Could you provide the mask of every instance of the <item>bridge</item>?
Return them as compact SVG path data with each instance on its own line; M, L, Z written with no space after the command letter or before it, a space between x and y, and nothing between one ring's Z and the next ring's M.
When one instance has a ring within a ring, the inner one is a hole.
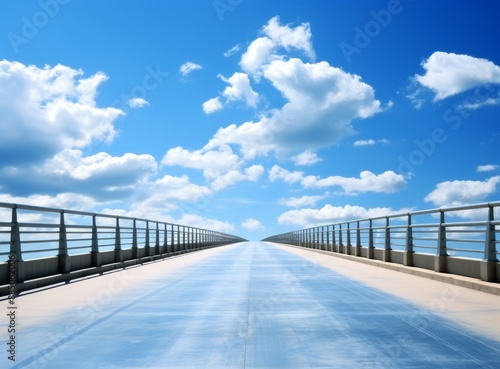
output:
M445 368L497 368L500 357L500 291L497 235L499 231L498 212L500 203L488 203L357 220L294 231L270 237L262 242L250 242L229 234L151 220L13 204L0 204L0 275L1 301L0 336L4 349L0 354L0 363L7 368L141 368ZM465 215L476 220L456 221Z

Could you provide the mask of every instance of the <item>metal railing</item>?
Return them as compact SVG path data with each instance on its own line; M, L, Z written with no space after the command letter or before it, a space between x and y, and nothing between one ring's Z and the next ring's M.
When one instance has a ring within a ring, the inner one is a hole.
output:
M274 242L339 253L398 263L408 266L422 267L440 272L446 272L476 277L484 281L500 281L500 267L498 261L500 253L497 235L500 231L500 214L500 201L462 206L424 210L342 222L293 231L268 237L262 241Z
M52 281L68 280L91 274L131 265L140 262L162 258L177 254L244 241L243 238L220 232L183 225L130 217L7 203L0 203L0 286L14 282L18 285L18 291L50 284L50 281L26 284L28 280L59 276ZM8 270L15 270L15 281L12 281L12 274ZM0 287L0 296L5 291ZM84 269L86 273L75 273Z

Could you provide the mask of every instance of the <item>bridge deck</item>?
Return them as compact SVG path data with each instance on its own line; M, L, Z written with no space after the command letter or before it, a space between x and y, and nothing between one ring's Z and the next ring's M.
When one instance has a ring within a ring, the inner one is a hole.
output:
M10 362L4 349L0 355L1 367L29 368L142 368L344 368L348 367L391 368L496 368L500 359L500 296L493 295L307 251L264 243L242 243L180 256L151 264L20 296L16 300L16 362ZM2 342L8 341L6 320L0 320ZM5 313L9 307L6 300L0 302L0 307Z

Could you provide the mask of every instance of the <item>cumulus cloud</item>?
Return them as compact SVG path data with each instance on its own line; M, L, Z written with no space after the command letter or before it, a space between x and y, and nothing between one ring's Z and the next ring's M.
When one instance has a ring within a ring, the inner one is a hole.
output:
M406 181L403 175L397 174L391 170L377 175L369 171L362 171L359 178L336 176L332 176L325 178L321 178L317 176L307 176L302 179L301 183L306 188L320 188L336 186L340 186L345 194L352 195L368 192L385 193L392 193L401 189L406 185Z
M27 66L21 63L4 60L0 62L0 128L0 167L7 166L15 167L21 165L40 163L65 149L80 148L85 147L95 140L111 142L117 134L113 122L124 113L119 109L97 107L95 101L98 86L108 78L101 72L84 79L82 70L76 70L62 65L39 67L32 65Z
M224 89L223 94L227 99L229 101L244 100L248 106L255 107L259 100L259 94L252 90L248 76L244 73L236 72L230 78L226 78L219 74L219 76L222 80L231 85Z
M212 114L222 109L224 107L223 106L220 100L220 97L216 97L208 100L202 104L203 111L207 114Z
M280 204L291 207L299 208L305 206L313 206L319 201L325 197L323 196L305 196L307 195L300 197L294 197L286 199L282 199L280 200Z
M381 207L371 208L366 208L359 206L353 206L349 205L343 206L333 206L328 204L319 209L307 208L287 211L279 216L278 219L279 224L294 225L302 227L308 227L350 220L372 218L400 213L407 213L410 209L403 209L395 211L390 208Z
M232 186L238 182L246 180L254 182L258 181L261 176L264 172L264 168L260 165L253 165L241 171L237 170L232 170L220 175L211 182L211 187L214 191L218 191L228 187Z
M280 59L277 49L281 47L288 51L292 49L303 51L309 58L314 59L315 53L312 44L312 36L309 23L304 23L292 29L289 25L281 25L278 17L273 17L262 29L264 36L258 38L251 43L242 57L240 63L241 68L246 72L258 78L260 75L264 66L272 60Z
M242 162L238 156L234 154L231 148L227 145L223 145L214 150L206 150L204 149L192 151L179 147L169 149L163 158L161 162L162 165L177 165L189 168L202 170L206 178L213 179L222 173L237 169L239 168Z
M422 86L431 90L435 93L434 101L438 101L484 84L500 83L500 67L486 59L473 57L468 55L449 53L437 51L422 63L422 67L426 70L424 75L415 75L413 79Z
M282 108L273 110L256 122L247 122L239 126L233 125L220 129L211 140L211 145L230 144L240 145L242 154L248 159L260 155L265 155L272 151L311 149L328 146L337 143L342 139L355 133L351 125L354 120L368 118L381 111L380 102L374 98L374 89L360 80L359 76L349 74L324 62L309 64L293 58L289 60L275 60L265 67L264 75L283 95L288 101Z
M142 98L132 98L128 100L128 103L129 107L134 108L140 108L150 104L149 103L147 100L146 100Z
M269 170L269 179L273 182L277 181L278 180L282 180L287 183L294 183L299 182L303 179L304 175L304 173L299 171L296 171L292 172L280 167L281 166L275 165Z
M179 70L183 77L186 77L191 73L196 70L202 69L202 66L198 64L189 61L181 65Z
M258 220L251 218L249 218L247 219L241 223L241 226L245 229L253 231L260 230L264 230L265 228Z
M317 156L317 154L309 150L306 150L292 157L292 160L296 166L307 166L312 165L323 160Z
M436 188L425 197L424 201L432 203L437 206L454 206L477 202L483 200L490 195L495 194L497 190L497 186L500 181L500 176L494 176L484 181L462 180L446 181L437 184Z

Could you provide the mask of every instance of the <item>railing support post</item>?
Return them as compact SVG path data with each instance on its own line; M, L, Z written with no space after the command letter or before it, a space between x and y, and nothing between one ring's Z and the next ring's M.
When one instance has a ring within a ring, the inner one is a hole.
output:
M22 256L21 244L20 229L17 217L17 206L12 207L11 235L11 239L9 261L9 265L13 260L16 268L15 271L16 275L15 279L16 283L23 283L25 280L26 271L25 273L24 262ZM16 296L18 291L16 287Z
M373 229L373 223L371 218L369 221L369 232L368 239L367 258L369 259L373 259L374 257L374 248Z
M408 214L408 219L406 233L406 238L405 251L403 257L403 265L406 266L413 266L413 257L414 251L413 246L412 225L412 221L411 214Z
M123 254L121 244L121 237L120 222L120 218L118 217L116 218L115 237L115 250L114 248L115 254L115 262L123 262Z
M150 237L149 221L146 221L145 241L145 256L151 256Z
M61 211L60 214L59 238L58 262L58 269L61 274L65 273L69 273L71 270L71 260L68 253L67 242L67 234L66 230L65 221L64 211Z
M137 228L136 219L133 219L133 223L132 240L132 258L134 259L138 259L139 255L138 254L138 241Z
M496 273L496 266L497 262L496 253L496 232L494 223L494 210L492 206L488 206L488 220L486 226L485 244L484 253L483 259L480 264L480 277L482 281L495 282L497 278Z
M346 238L347 236L345 252L346 255L350 255L351 241L350 224L351 223L347 223Z
M360 221L357 221L356 238L356 243L355 256L361 256L361 239L360 225Z
M434 263L434 270L437 272L446 272L446 261L447 257L446 242L446 235L445 216L444 211L440 210L440 222L438 230L438 239L437 252L435 256Z
M338 247L336 243L335 226L336 225L332 225L332 251L334 251L339 252Z
M101 266L101 256L99 251L98 240L98 231L96 221L96 215L95 213L92 217L92 236L91 257L91 263L93 267L96 267Z
M159 224L160 223L156 222L156 230L155 237L156 235L155 246L155 255L159 255L160 253L160 235Z
M339 239L338 252L341 253L344 246L343 244L342 233L342 224L339 224Z
M383 253L383 261L386 262L390 262L391 260L391 234L389 224L389 217L386 217L385 236L385 241Z

